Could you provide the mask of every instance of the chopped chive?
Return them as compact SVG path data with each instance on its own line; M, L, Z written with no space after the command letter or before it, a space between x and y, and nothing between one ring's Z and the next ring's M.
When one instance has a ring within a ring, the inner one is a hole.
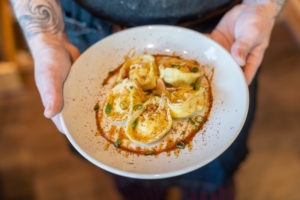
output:
M112 74L113 76L113 72L110 71L108 74L111 76Z
M135 110L139 110L144 106L142 104L138 104L134 106L133 109L133 110L137 111Z
M182 133L180 134L185 135L186 131L182 131Z
M180 69L181 67L181 65L179 64L173 64L172 63L171 68L175 68Z
M199 90L200 88L201 87L199 82L197 81L195 84L194 90Z
M148 90L147 92L146 90L146 95L150 95L152 92L152 90Z
M115 86L121 83L121 81L117 81L116 83L115 81Z
M191 82L190 85L192 87L194 87L195 86L193 82Z
M94 109L95 111L99 109L99 105L97 103L94 107Z
M154 96L156 96L160 97L160 95L158 94L154 94Z
M114 146L118 148L119 146L120 148L121 141L120 140L116 140L114 143Z
M188 120L192 123L190 124L195 125L195 122L191 119L193 118L188 118Z
M133 89L133 86L128 87L131 89Z
M106 106L105 111L106 114L109 114L111 111L111 104L108 103Z
M155 153L153 151L149 151L144 153L146 155L153 155Z
M138 118L136 118L132 124L131 122L131 127L134 128L136 127L134 126L136 126L138 122Z
M195 130L199 130L199 126L197 125L195 125Z
M185 147L185 143L181 141L182 142L177 143L176 146L177 148L184 149Z
M198 66L197 68L196 66L192 68L192 72L198 72L199 68L198 70Z

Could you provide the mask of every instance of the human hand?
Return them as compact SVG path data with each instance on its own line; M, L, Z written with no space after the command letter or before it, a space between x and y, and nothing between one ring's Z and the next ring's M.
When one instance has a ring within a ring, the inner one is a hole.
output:
M277 12L275 5L266 3L265 4L249 3L244 3L236 6L226 13L212 33L207 35L224 47L233 57L238 64L244 68L242 68L245 77L248 84L250 84L254 77L262 61L265 50L268 46L272 29L274 25L275 19Z
M40 94L43 104L45 108L44 113L45 117L51 118L57 127L59 131L63 133L58 114L62 108L63 104L62 91L64 82L69 72L72 62L80 55L79 50L73 45L69 42L67 38L60 39L40 36L30 40L29 45L31 49L34 60L35 68L34 72L36 84Z

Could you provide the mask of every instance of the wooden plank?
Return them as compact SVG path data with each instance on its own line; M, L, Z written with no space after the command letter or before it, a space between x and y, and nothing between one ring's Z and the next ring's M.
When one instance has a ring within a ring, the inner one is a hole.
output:
M289 2L288 0L281 14L281 20L285 22L292 33L293 35L296 39L299 45L300 45L300 0L290 0Z
M4 55L4 59L8 61L15 61L16 53L16 49L14 33L13 26L13 21L12 17L13 15L11 11L10 6L7 0L0 0L0 22L2 34L1 34L3 38L2 40L4 49L3 51Z

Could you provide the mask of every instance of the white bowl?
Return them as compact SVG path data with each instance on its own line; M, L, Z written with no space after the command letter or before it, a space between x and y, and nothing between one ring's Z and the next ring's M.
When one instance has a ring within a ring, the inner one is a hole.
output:
M73 65L64 86L64 107L61 113L61 121L66 135L73 146L88 160L100 168L116 174L128 177L144 179L154 179L170 177L186 173L205 165L217 157L229 147L238 135L246 118L248 110L248 88L241 69L235 62L228 52L215 42L200 33L188 29L171 26L154 25L133 28L113 34L98 42L83 53ZM191 152L186 148L182 150L177 158L172 154L168 157L164 152L158 156L143 156L131 155L127 157L120 153L111 144L109 149L104 150L106 140L101 136L95 136L96 128L95 116L93 108L97 101L102 81L107 76L108 72L120 65L124 60L124 56L133 48L136 52L135 56L146 52L152 54L171 54L175 51L177 55L214 66L215 71L212 83L213 91L213 104L209 119L204 128L193 138L193 148Z

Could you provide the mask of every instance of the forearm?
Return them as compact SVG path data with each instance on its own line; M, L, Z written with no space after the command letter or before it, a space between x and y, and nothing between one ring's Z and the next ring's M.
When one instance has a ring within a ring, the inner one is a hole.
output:
M50 40L57 41L62 41L64 37L64 24L60 2L60 0L10 0L15 12L16 17L23 31L30 48L33 52L34 45L35 46L42 41Z
M271 15L273 16L271 17L277 17L279 14L286 1L287 0L243 0L243 3L248 4L255 4L260 5L264 7L268 7Z

